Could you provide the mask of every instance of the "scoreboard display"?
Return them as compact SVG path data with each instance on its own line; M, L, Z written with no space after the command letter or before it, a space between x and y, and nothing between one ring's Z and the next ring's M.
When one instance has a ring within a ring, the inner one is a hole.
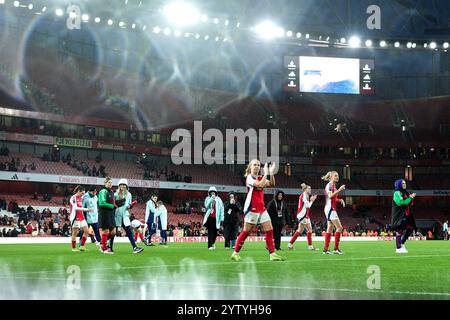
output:
M284 62L285 76L284 91L290 92L313 93L348 94L359 95L373 95L375 91L373 79L374 73L374 60L351 58L324 57L314 56L284 56Z

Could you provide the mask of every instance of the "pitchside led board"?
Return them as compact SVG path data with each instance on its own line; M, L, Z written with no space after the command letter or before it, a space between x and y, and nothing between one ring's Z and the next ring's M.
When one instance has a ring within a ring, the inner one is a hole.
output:
M375 91L373 78L374 76L374 61L365 59L310 56L285 56L284 60L285 80L283 90L289 92L313 93L349 94L360 95L373 95Z

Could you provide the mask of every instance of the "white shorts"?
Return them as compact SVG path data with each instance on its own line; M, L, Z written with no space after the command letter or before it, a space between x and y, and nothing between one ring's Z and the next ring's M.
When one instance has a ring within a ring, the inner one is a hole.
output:
M244 222L247 223L256 225L261 224L268 221L271 221L270 217L267 211L262 212L264 213L258 213L250 212L245 215Z
M336 220L339 219L339 218L336 211L329 209L331 210L327 212L329 213L325 213L327 220L328 221Z
M81 221L74 221L72 225L72 228L77 228L81 229L85 227L88 227L88 225L86 221L87 220L83 220Z
M306 218L306 217L298 223L301 223L299 224L307 225L311 223L311 222L310 218Z

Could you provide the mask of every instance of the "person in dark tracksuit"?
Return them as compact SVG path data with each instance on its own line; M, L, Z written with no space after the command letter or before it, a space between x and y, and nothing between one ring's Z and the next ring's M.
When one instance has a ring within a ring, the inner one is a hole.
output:
M204 203L206 210L207 210L203 220L203 226L207 228L208 238L208 250L215 250L215 243L217 236L218 231L222 222L224 218L224 207L223 203L221 199L218 195L216 188L212 186L208 191L208 195L205 199L205 203Z
M225 244L225 248L229 248L231 247L234 249L239 227L240 221L240 215L242 212L242 207L238 201L237 203L237 197L232 191L228 195L228 200L224 206L224 223L223 221Z
M274 241L276 250L281 250L281 232L285 224L290 224L290 219L287 207L284 201L284 192L280 190L277 190L274 195L274 199L269 202L267 207L267 211L271 219L273 227L274 233Z
M402 179L397 179L394 184L395 189L392 204L392 210L391 227L396 233L396 253L408 253L405 246L405 243L408 238L416 228L415 220L411 209L416 195L415 193L410 194L406 189L406 181Z

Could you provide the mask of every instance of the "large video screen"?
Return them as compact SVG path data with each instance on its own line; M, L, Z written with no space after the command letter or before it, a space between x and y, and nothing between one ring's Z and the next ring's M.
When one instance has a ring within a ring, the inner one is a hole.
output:
M287 81L284 86L286 91L292 91L308 93L356 94L354 95L365 94L374 94L373 81L373 72L374 64L373 60L366 60L354 58L323 57L313 56L295 56L293 57L285 57L285 67L287 70Z
M299 78L300 92L332 93L347 94L360 94L359 83L359 59L334 58L322 57L314 57L300 56L299 68L300 80Z

